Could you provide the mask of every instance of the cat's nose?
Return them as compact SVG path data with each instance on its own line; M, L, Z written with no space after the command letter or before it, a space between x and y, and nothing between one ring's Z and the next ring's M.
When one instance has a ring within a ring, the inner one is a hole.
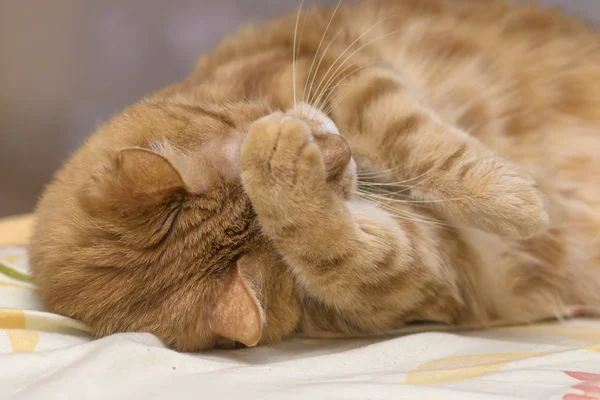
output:
M329 134L315 133L314 138L322 153L328 179L334 179L344 171L351 159L351 150L347 142L342 136L335 134Z

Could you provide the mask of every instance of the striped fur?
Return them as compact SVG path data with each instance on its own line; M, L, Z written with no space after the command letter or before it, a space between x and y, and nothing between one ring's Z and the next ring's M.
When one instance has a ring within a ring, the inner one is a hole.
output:
M566 305L600 306L600 161L600 37L596 29L556 11L499 0L370 0L334 8L302 10L260 26L251 26L224 40L215 51L202 57L190 76L157 92L130 107L102 126L57 174L39 202L37 226L31 244L31 265L43 299L48 309L89 323L96 337L124 331L150 331L178 350L193 351L212 347L273 342L300 331L311 335L385 333L414 321L431 321L468 326L526 322L561 313Z

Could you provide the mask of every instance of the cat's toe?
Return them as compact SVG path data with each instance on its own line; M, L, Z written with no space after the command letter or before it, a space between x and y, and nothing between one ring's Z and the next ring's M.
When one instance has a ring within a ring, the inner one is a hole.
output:
M243 171L250 172L260 175L267 174L270 166L270 161L277 146L279 135L280 122L284 116L283 113L274 113L258 120L253 123L246 138L243 143L241 151L241 163Z
M302 157L303 152L309 147L316 146L309 126L303 121L293 117L288 116L281 118L279 129L278 139L272 156L269 161L269 165L273 173L277 178L291 182L295 177L297 168L299 167L299 161Z

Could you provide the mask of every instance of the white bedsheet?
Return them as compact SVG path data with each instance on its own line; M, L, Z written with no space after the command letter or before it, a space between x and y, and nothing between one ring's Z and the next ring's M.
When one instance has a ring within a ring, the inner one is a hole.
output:
M544 324L531 329L515 328L470 334L424 333L377 341L351 340L310 340L296 339L271 347L193 354L182 354L164 348L156 338L147 334L122 334L95 341L61 334L39 333L39 342L33 353L14 353L6 331L0 332L0 394L2 399L248 399L583 399L600 398L600 345L596 344L600 333L600 323L588 321L572 321L565 324Z

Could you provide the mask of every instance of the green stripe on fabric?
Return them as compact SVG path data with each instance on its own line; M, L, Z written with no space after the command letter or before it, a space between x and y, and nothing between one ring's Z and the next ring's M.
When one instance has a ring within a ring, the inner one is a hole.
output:
M21 282L32 283L32 282L31 278L27 275L18 271L11 267L1 262L0 263L0 273L13 279L21 281Z

